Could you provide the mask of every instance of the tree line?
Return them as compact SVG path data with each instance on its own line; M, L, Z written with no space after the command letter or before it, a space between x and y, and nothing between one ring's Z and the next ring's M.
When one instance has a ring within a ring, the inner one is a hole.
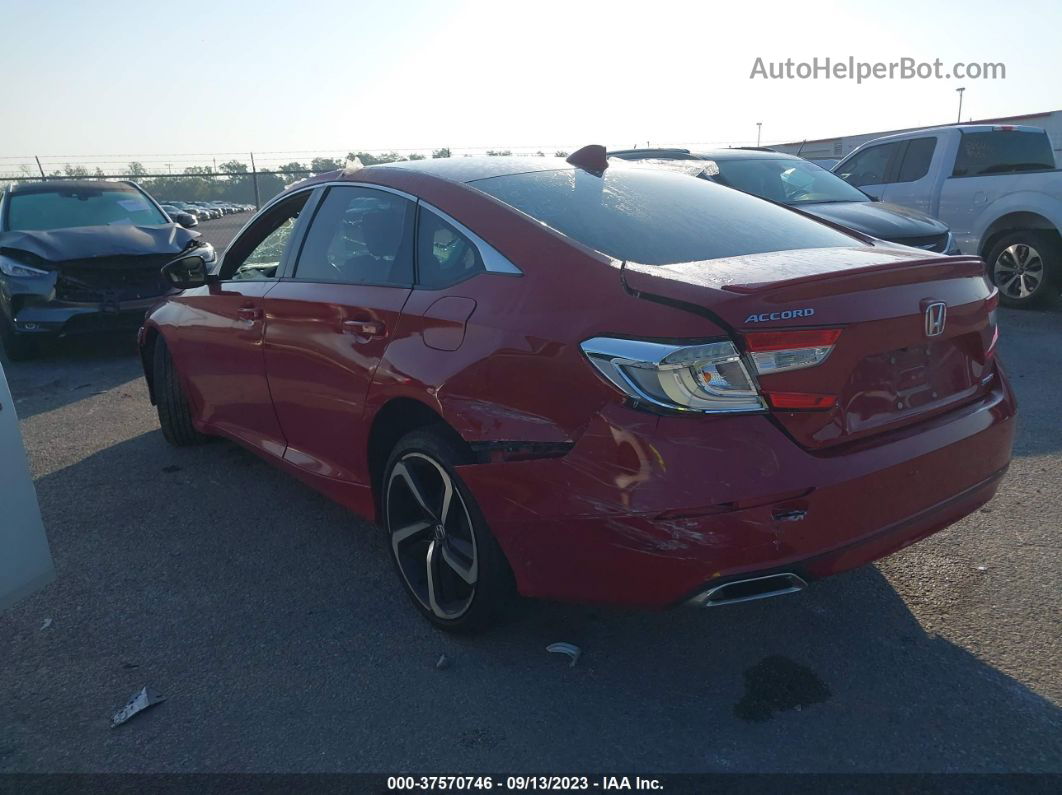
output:
M255 179L257 183L259 201L263 203L289 186L312 175L342 169L346 163L357 160L365 166L402 161L424 160L427 156L417 153L402 155L394 151L377 154L360 151L348 153L344 161L335 158L317 157L307 162L292 161L278 167L266 169L256 168L256 177L252 176L249 163L233 159L214 166L188 166L179 174L146 176L151 173L141 162L129 162L122 175L135 180L159 201L225 201L250 204L255 202ZM98 167L92 173L85 166L68 164L62 169L53 171L49 177L90 178L106 176L105 172ZM431 158L447 158L451 156L450 148L433 149ZM511 150L489 150L485 153L490 156L507 156L512 154ZM567 152L557 151L556 156L566 156ZM545 156L540 150L536 156Z

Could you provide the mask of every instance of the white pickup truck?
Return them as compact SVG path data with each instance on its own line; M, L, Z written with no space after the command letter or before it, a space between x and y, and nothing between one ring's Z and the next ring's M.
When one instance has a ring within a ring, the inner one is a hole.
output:
M860 146L832 169L843 179L877 199L913 208L938 218L950 227L963 253L983 256L1004 305L1025 307L1055 300L1062 286L1062 172L1057 169L1050 139L1043 129L1026 126L994 125L958 125L920 130L879 138Z

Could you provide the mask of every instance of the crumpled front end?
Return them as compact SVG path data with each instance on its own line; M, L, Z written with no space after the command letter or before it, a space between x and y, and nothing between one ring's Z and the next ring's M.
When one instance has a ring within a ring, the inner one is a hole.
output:
M63 335L102 330L137 328L146 312L159 298L173 291L161 274L161 267L187 249L203 245L195 234L175 226L158 228L134 227L127 229L106 228L90 235L91 228L42 232L9 232L0 236L0 254L4 267L0 282L0 305L13 331L26 335Z

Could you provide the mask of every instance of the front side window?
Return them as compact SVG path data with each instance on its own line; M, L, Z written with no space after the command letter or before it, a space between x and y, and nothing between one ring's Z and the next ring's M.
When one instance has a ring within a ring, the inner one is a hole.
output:
M716 181L742 191L775 201L788 204L819 202L860 202L869 200L867 196L832 173L812 163L799 160L758 158L745 160L735 160L721 159L716 161L719 172Z
M161 225L171 223L150 200L137 190L127 185L102 182L89 187L42 186L19 190L8 195L6 229L14 231L41 231L75 227L114 225Z
M418 284L422 287L433 289L449 286L485 270L481 255L474 243L451 224L430 209L422 205L420 215L417 238L418 260Z
M415 205L407 199L388 192L360 187L337 186L330 188L315 213L296 265L295 279L354 284L408 286L412 284L412 224Z
M581 170L569 169L518 174L481 179L470 184L582 244L617 259L646 264L666 264L697 261L782 250L860 245L859 240L789 209L765 202L754 196L701 179L656 169L609 167L601 178Z
M279 268L292 237L298 217L311 192L303 191L298 194L280 202L268 211L232 243L226 254L220 274L222 280L240 281L255 280L271 280L277 278Z
M901 144L897 142L872 147L861 152L853 157L839 169L839 176L851 185L858 187L865 185L882 184L887 182L888 167L894 155Z
M962 133L960 146L952 176L974 176L1037 170L1051 170L1055 168L1054 156L1048 136L1043 132L1026 132L1001 130L975 133Z
M896 182L915 182L928 174L929 169L936 142L936 137L925 137L910 140L906 149Z

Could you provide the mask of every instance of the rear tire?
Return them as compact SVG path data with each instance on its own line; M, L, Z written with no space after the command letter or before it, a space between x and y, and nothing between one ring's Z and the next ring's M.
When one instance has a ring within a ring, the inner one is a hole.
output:
M1023 230L1003 235L991 248L986 259L989 274L992 281L999 289L1000 301L1005 307L1028 308L1047 305L1057 298L1059 289L1059 275L1062 271L1062 247L1057 236L1047 232L1035 230Z
M197 431L193 423L189 404L182 388L180 378L165 342L160 336L155 342L153 358L153 386L160 425L165 439L173 446L190 446L204 443L209 437Z
M459 443L442 427L415 430L402 438L391 453L382 484L381 502L391 555L401 582L417 608L433 625L449 632L478 632L496 623L515 596L514 580L508 562L490 531L476 501L454 468L464 460Z

